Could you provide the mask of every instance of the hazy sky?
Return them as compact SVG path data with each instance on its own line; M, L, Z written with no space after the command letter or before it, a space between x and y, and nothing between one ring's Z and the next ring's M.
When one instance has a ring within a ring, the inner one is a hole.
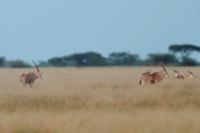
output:
M27 60L44 60L54 56L60 56L70 54L76 52L95 51L106 55L111 52L116 51L127 51L139 54L143 57L152 52L167 52L168 44L179 43L190 43L200 45L200 0L2 0L0 3L0 56L5 56L9 59L15 59L19 58Z

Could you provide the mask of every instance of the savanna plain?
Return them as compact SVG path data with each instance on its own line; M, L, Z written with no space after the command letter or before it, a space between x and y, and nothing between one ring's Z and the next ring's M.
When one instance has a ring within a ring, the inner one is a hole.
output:
M200 133L200 68L181 67L175 68L182 73L186 73L188 69L192 71L198 76L190 80L175 80L173 77L172 67L167 67L170 77L164 79L159 86L153 85L139 86L139 78L141 73L149 70L154 71L159 71L163 69L156 67L111 67L95 68L91 68L41 68L44 78L43 80L37 80L32 88L28 86L23 86L19 80L20 74L32 71L34 69L8 69L6 68L0 69L0 132L3 133Z

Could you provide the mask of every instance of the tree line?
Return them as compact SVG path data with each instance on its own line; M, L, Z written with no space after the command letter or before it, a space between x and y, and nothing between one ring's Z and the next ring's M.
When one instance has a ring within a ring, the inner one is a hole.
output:
M128 52L116 52L110 53L108 57L105 57L99 53L95 52L76 53L69 55L68 55L61 57L55 57L51 58L46 61L40 61L38 65L42 67L46 67L50 66L57 67L80 67L101 66L145 66L156 65L161 62L162 62L168 65L179 66L196 66L200 65L200 63L196 60L191 57L192 52L196 52L200 53L200 47L195 45L189 44L173 44L168 47L168 52L166 53L155 53L149 54L147 58L142 60L139 56L139 55ZM25 67L32 67L32 65L22 60L9 60L9 61L4 57L0 57L0 67L22 68Z

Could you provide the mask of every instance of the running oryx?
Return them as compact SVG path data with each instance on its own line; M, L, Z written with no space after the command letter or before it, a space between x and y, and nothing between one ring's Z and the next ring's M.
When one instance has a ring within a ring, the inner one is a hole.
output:
M173 70L175 74L174 77L177 79L191 79L195 77L194 73L190 71L186 71L189 72L185 75L181 75L177 70Z
M184 75L180 74L178 71L173 69L172 71L175 73L174 76L176 79L185 79Z
M152 73L148 71L149 72L142 73L142 75L141 75L139 84L142 85L142 83L143 83L147 84L145 83L152 84L157 84L161 82L164 78L164 77L168 77L169 75L162 62L161 64L160 64L163 70L158 72L154 72Z
M195 77L195 74L193 72L189 71L188 70L188 74L186 76L187 79L191 79Z
M41 78L42 81L43 78L39 68L37 64L33 61L34 66L36 70L35 72L25 73L27 74L21 74L20 79L20 80L24 86L25 85L28 84L31 88L32 86L35 81L36 80L40 78Z

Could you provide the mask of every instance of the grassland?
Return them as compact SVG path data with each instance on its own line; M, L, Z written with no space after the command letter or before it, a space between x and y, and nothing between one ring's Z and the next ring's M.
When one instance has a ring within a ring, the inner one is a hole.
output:
M20 85L19 78L20 74L31 71L33 69L0 69L0 132L5 133L86 133L200 133L200 80L198 77L192 80L188 80L182 81L173 79L173 74L168 67L170 77L163 80L159 86L152 85L148 86L139 86L139 77L141 73L147 70L160 70L160 68L124 68L114 67L112 68L45 68L41 70L44 72L44 80L38 80L32 88ZM183 73L189 69L200 75L200 68L177 68Z

